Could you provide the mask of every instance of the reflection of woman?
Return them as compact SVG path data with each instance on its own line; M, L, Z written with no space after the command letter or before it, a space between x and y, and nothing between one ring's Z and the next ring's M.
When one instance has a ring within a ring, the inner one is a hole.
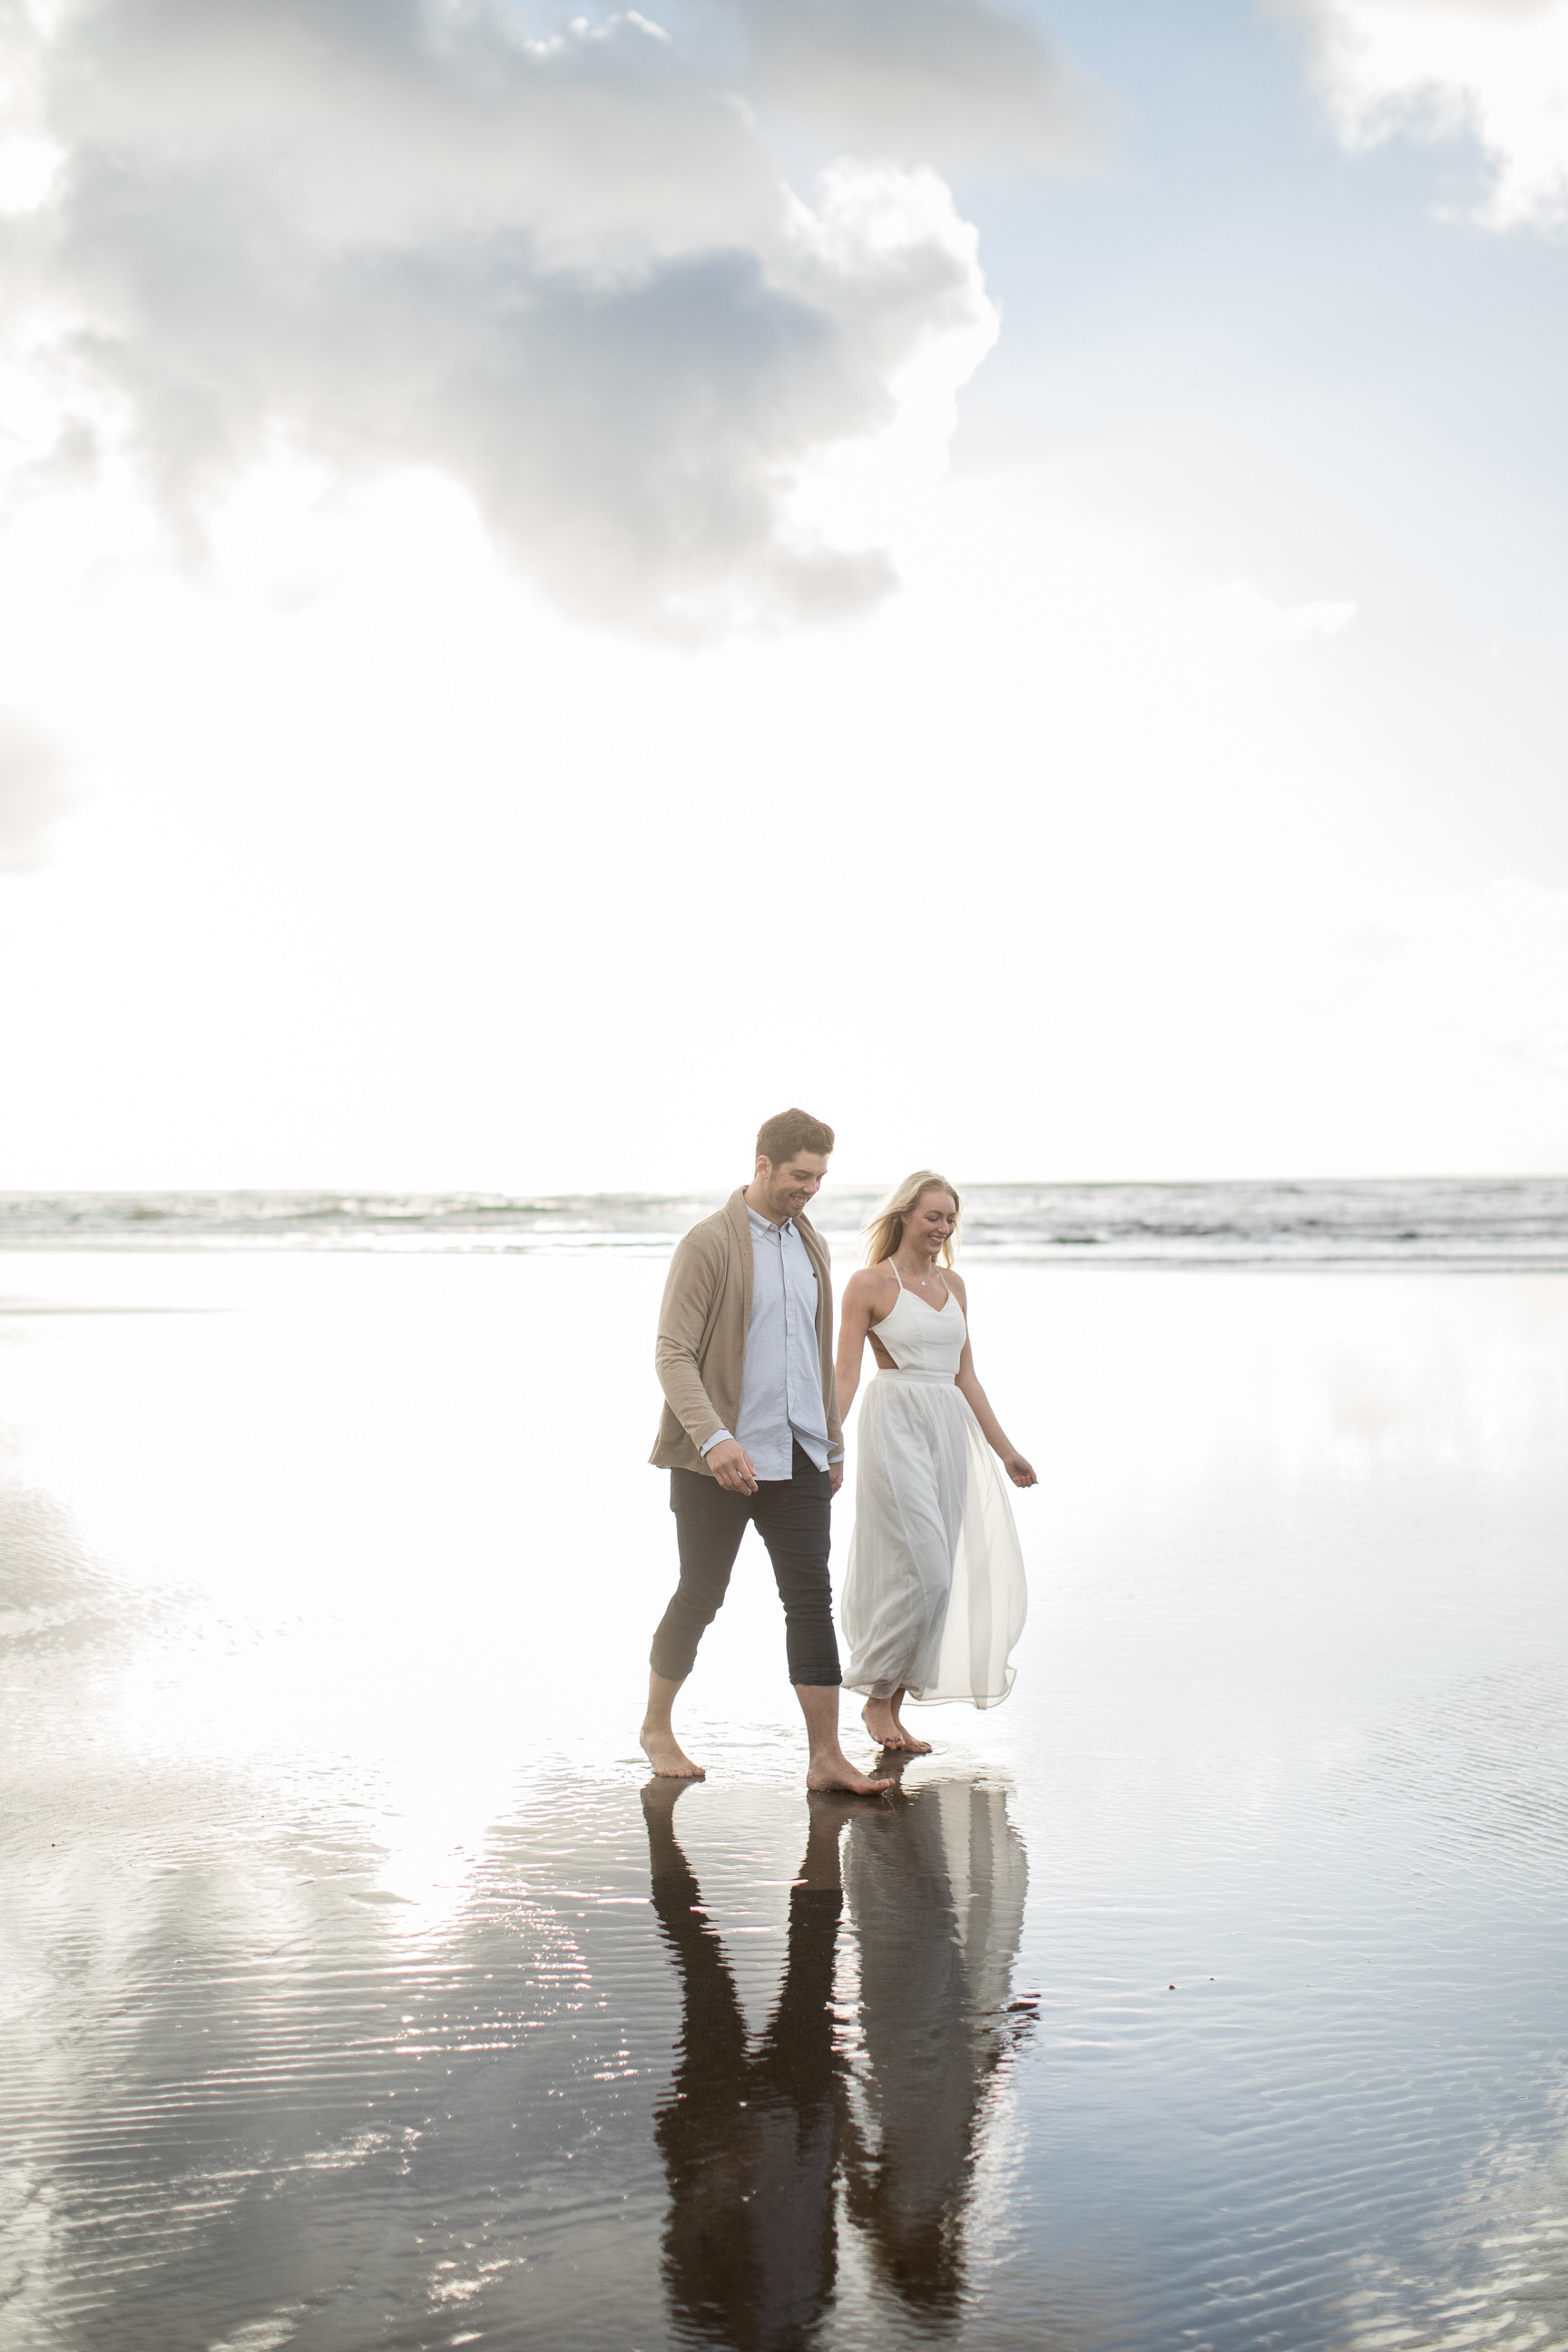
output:
M962 2291L963 2219L984 2115L984 2087L1019 2030L1007 1999L1023 1908L1026 1865L999 1792L953 1781L878 1803L814 1794L805 1858L791 1895L786 1972L770 2024L753 2051L730 1969L672 1824L673 1807L689 1782L657 1778L644 1788L654 1906L681 1975L682 2021L674 2079L655 2126L670 2187L663 2268L679 2342L712 2352L805 2352L835 2289L837 2183L846 2177L850 2214L868 2236L878 2267L909 2310L942 2318ZM839 1835L851 1823L846 1874L860 1944L866 2091L873 2130L868 2136L853 2116L847 2060L836 2050L833 1986L840 1909Z
M954 2308L963 2287L963 2221L984 2116L985 2086L1030 2021L1026 2011L1008 2011L1011 1973L1021 1929L1027 1874L1024 1848L1008 1821L1002 1791L955 1780L924 1788L884 1809L858 1811L849 1830L844 1875L860 1949L862 2017L870 2102L877 2131L876 2152L851 2152L849 2212L868 2239L879 2270L908 2305L933 2316Z
M963 1699L984 1708L1005 1697L1015 1675L1008 1656L1023 1627L1027 1601L1022 1556L996 1455L1016 1486L1032 1486L1037 1474L1005 1434L974 1373L963 1283L952 1268L960 1200L947 1181L925 1170L907 1179L868 1228L868 1266L851 1277L845 1293L837 1364L837 1402L842 1419L855 1396L867 1338L879 1370L862 1402L858 1430L856 1518L839 1618L853 1652L844 1682L868 1695L863 1716L871 1736L889 1748L925 1751L930 1746L905 1730L899 1710L905 1696L927 1705Z

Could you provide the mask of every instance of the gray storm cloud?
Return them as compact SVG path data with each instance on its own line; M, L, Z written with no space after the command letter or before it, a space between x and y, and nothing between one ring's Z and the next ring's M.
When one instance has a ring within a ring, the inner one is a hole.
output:
M196 538L208 503L246 465L290 442L350 468L433 463L467 485L499 540L566 603L613 623L703 629L740 616L798 620L855 608L884 593L891 575L877 547L834 544L799 520L795 492L815 457L888 426L910 363L944 350L956 385L994 331L969 233L921 153L975 149L991 121L998 154L1066 154L1075 135L1071 82L1027 24L978 0L734 0L729 46L752 64L721 78L636 12L537 34L495 0L68 0L45 30L8 16L13 60L61 162L46 201L11 222L5 256L88 404L109 400L167 511ZM812 205L790 192L750 99L813 118L868 162L832 168Z

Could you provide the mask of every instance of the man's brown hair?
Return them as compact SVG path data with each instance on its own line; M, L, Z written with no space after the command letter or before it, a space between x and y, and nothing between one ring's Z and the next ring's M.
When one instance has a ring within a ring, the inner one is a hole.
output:
M775 1168L788 1161L802 1150L823 1156L830 1155L835 1148L834 1129L796 1107L768 1118L762 1126L756 1138L756 1154Z

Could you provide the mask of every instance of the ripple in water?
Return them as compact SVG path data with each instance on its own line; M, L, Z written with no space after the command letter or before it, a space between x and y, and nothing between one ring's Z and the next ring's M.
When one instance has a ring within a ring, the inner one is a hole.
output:
M0 2051L0 2284L8 2352L412 2352L470 2343L513 2352L874 2352L931 2342L981 2352L1399 2352L1568 2346L1563 1887L1568 1799L1568 1620L1560 1553L1568 1497L1568 1291L1546 1282L975 1275L991 1381L1051 1465L1026 1534L1035 1603L1014 1698L977 1725L950 1711L888 1805L805 1801L788 1695L757 1669L778 1643L771 1580L745 1552L687 1718L711 1780L645 1790L625 1718L673 1565L667 1509L643 1464L652 1265L314 1261L245 1278L170 1261L166 1301L142 1260L92 1266L103 1303L230 1304L223 1315L37 1315L0 1323L6 2031ZM591 1508L562 1469L590 1392L604 1439Z

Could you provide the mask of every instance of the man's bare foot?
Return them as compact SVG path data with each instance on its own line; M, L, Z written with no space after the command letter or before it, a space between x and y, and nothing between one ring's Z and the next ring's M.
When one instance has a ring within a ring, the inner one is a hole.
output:
M858 1771L837 1748L823 1751L811 1759L807 1777L807 1791L844 1790L855 1796L878 1796L894 1784L889 1778L874 1778Z
M700 1780L705 1778L705 1769L688 1757L668 1727L645 1725L638 1739L655 1775L679 1780Z

